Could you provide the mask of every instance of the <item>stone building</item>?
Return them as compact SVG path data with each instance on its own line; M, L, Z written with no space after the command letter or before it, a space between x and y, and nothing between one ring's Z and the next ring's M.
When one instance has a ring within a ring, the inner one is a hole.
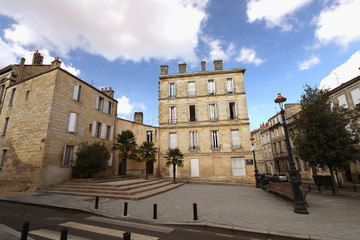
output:
M161 74L159 78L159 119L160 141L160 169L163 177L172 177L172 169L165 166L166 160L164 156L168 149L178 147L184 154L184 168L178 168L176 173L178 178L192 180L254 182L254 168L250 140L249 120L248 116L245 90L243 77L245 68L231 69L224 70L220 59L214 62L214 70L206 70L206 63L202 62L202 72L186 72L186 63L179 64L179 73L173 74L168 74L168 65L161 66Z
M136 139L136 143L140 146L144 142L153 142L155 148L159 149L159 129L160 128L144 124L143 123L143 112L134 112L134 121L125 120L125 119L118 118L116 124L116 128L115 143L116 141L116 136L124 130L131 130L135 135ZM114 174L119 175L124 175L125 171L124 172L125 165L126 167L126 174L134 176L145 177L146 171L146 164L135 160L127 160L127 163L125 164L122 159L119 159L118 152L119 151L115 151L114 160ZM153 163L149 162L148 165L148 175L154 177L159 175L158 173L159 151L157 153L157 161Z
M40 188L69 179L71 175L71 167L76 157L75 153L78 145L86 140L90 144L96 141L103 142L111 152L113 141L113 137L116 121L117 102L113 97L114 92L110 89L101 91L66 71L60 68L61 62L56 58L51 65L43 65L41 55L36 52L33 57L33 64L25 65L25 59L21 59L20 65L10 65L0 70L1 127L0 146L1 153L0 158L0 188L22 191ZM112 159L109 159L106 175L112 175Z
M360 76L358 76L346 82L335 88L330 91L330 99L332 105L337 105L346 109L353 109L360 105ZM357 161L351 163L349 167L345 169L345 175L344 177L346 181L357 183L360 183L360 163L358 159Z

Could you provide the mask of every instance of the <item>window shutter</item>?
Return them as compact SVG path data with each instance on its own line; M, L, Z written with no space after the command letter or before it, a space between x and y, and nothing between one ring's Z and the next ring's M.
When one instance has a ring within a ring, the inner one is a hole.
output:
M96 137L97 122L95 121L93 121L92 130L92 137Z
M171 133L169 134L170 138L170 148L172 149L177 147L177 134L175 133Z
M95 108L98 109L99 101L100 96L98 94L96 97L96 101Z
M114 127L111 127L109 140L112 141L113 141L113 139Z
M108 161L108 165L110 168L113 164L113 152L111 152L110 155L110 157Z
M227 79L226 83L227 87L226 85L227 89L227 92L234 92L234 90L233 79Z
M193 136L194 138L194 132L190 132L190 148L193 148L194 146L194 141Z
M67 145L65 145L63 155L63 159L62 166L65 166L66 159L66 155Z
M105 99L104 102L103 112L109 114L109 101Z
M173 107L173 116L174 120L173 118L174 121L172 122L176 122L176 107Z
M113 103L111 102L109 102L109 110L108 114L111 115L112 115L112 111Z
M233 130L231 131L232 139L232 143L233 147L240 147L239 131L237 130Z
M75 82L73 93L73 100L78 100L79 94L80 85L76 83Z
M360 103L360 89L358 88L357 88L353 90L352 89L351 94L354 105L355 106Z
M106 138L107 126L106 124L102 123L101 128L101 139L105 139Z
M77 115L76 113L70 113L70 116L68 128L68 132L74 132L76 131Z
M74 146L73 159L73 161L72 165L75 165L77 159L77 155L76 154L78 151L79 146Z

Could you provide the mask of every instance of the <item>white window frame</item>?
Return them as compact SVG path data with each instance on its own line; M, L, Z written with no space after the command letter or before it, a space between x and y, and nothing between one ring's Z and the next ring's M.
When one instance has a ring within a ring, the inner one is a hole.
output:
M192 82L188 82L188 95L189 97L193 97L196 96L196 86L195 81L190 81Z
M345 94L343 94L337 97L339 106L345 109L348 109L348 105L347 100Z
M232 144L232 148L240 148L241 146L240 141L240 137L239 130L235 129L233 130L231 130L231 136Z
M215 95L216 93L216 89L215 80L208 80L208 95Z
M236 102L231 102L228 103L229 111L229 119L232 120L236 120L237 118L237 106ZM232 111L233 113L233 117L231 117L231 112ZM233 106L231 111L231 108L231 104L233 103Z
M219 131L217 130L212 130L211 133L211 148L214 149L219 149L220 147L220 142Z
M216 104L209 104L210 122L211 121L215 121L219 120L217 118L217 108Z
M107 125L104 123L102 123L101 126L101 131L100 138L105 140L106 139L107 131Z
M63 157L62 166L64 167L68 167L72 165L74 156L74 146L69 145L65 145Z
M173 133L169 133L169 148L172 149L177 148L177 133L171 132Z
M175 98L176 94L175 89L175 83L169 83L169 98Z
M176 123L176 106L170 106L169 109L169 123Z
M360 90L359 88L355 88L357 89L354 89L350 92L351 94L354 106L358 105L359 103L360 105Z
M189 132L190 142L190 149L198 149L198 140L197 131L191 131Z
M153 131L151 130L147 130L146 133L146 141L149 142L153 142Z
M73 100L78 101L80 101L81 89L81 85L77 83L74 84L73 96Z
M104 99L103 108L103 112L107 114L109 114L109 112L110 102L106 99Z
M111 150L110 155L108 162L108 167L112 167L113 165L113 150L112 152Z
M227 93L232 93L236 92L234 90L234 82L232 78L227 78L226 81L226 87Z
M234 157L231 158L232 174L234 176L246 176L246 170L244 158Z
M74 132L76 132L77 120L77 114L75 113L70 113L68 128L68 132L76 133Z
M92 128L92 137L96 137L97 122L98 121L93 121Z

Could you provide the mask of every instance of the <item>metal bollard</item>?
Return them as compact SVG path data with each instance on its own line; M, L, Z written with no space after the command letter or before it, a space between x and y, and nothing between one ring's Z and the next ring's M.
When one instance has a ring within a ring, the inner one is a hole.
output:
M98 195L97 197L96 195L95 204L95 209L98 209L99 199Z
M153 219L157 219L157 204L154 204L153 207Z
M311 193L311 187L312 186L308 185L308 188Z
M193 220L198 220L197 208L197 204L195 203L193 203Z
M127 216L128 214L128 203L126 202L124 202L124 212L123 216Z
M27 221L26 220L23 224L22 232L21 236L21 240L27 240L29 229L29 222Z
M67 240L68 233L68 229L67 228L63 228L61 231L61 235L60 240Z
M355 185L353 185L354 192L357 192L357 189Z
M318 188L319 193L321 193L321 189L319 185Z
M126 231L123 235L123 240L131 240L131 233L127 232Z

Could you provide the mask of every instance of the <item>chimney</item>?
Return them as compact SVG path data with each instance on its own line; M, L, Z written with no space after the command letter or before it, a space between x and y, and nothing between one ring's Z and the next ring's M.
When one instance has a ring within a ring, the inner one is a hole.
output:
M203 73L205 70L206 72L206 61L202 61L201 64Z
M161 65L161 75L167 75L168 73L168 65Z
M32 65L42 65L43 63L43 56L41 56L41 55L38 51L37 49L36 52L33 54Z
M138 123L143 124L143 112L135 112L134 115L134 122Z
M57 68L60 67L61 63L62 63L59 59L59 57L56 57L52 63L51 61L51 69Z
M214 66L215 70L223 70L223 67L222 60L214 60Z
M179 69L179 73L186 73L186 63L185 62L181 64L178 64Z
M101 91L110 97L114 98L114 92L111 87L110 87L108 90L106 86L104 90L102 87Z
M18 70L18 75L16 81L17 82L21 81L22 79L23 71L24 73L25 58L21 58L21 59Z

